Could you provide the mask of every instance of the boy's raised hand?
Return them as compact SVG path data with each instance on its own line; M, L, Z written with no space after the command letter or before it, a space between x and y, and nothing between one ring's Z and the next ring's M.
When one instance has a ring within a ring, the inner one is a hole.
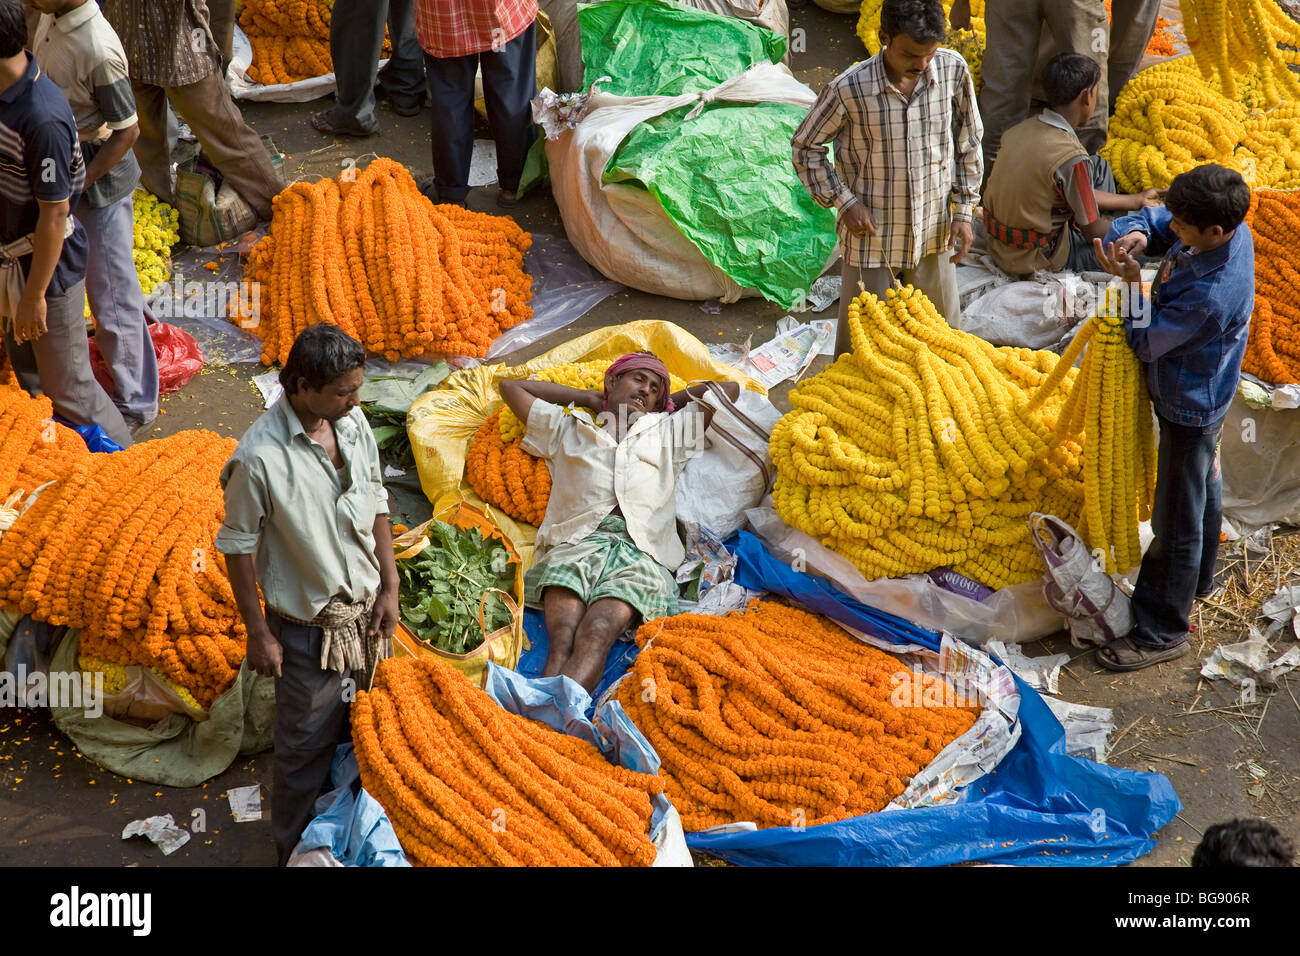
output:
M871 213L862 202L854 202L846 208L842 215L844 224L848 231L858 235L869 234L874 236L878 234L878 228L875 220Z
M1121 278L1130 283L1141 283L1141 266L1126 249L1114 243L1103 245L1102 239L1093 239L1095 253L1099 263L1106 272Z

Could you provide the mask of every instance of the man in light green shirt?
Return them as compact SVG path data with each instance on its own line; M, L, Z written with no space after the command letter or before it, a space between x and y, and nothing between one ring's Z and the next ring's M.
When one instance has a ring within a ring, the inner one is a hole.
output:
M227 512L215 544L226 557L232 586L248 635L248 662L259 674L276 677L275 761L272 796L272 826L280 864L284 866L310 818L315 800L327 779L336 745L350 739L349 704L356 689L367 689L377 661L387 656L398 619L398 580L377 447L358 400L365 354L361 345L336 327L322 324L304 329L295 342L279 377L286 394L248 429L221 475ZM266 612L257 598L259 583Z

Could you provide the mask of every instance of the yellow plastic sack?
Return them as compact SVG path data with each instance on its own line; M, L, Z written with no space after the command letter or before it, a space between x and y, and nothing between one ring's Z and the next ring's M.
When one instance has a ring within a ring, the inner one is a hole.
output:
M407 430L423 491L437 512L462 500L485 512L507 535L519 553L524 571L533 565L536 527L516 521L482 500L464 479L465 461L470 439L501 402L497 386L500 379L526 377L553 365L605 359L613 360L629 352L649 350L664 361L670 372L689 382L704 379L735 381L756 393L767 394L759 382L710 357L703 343L672 322L643 320L594 331L563 344L519 366L477 366L454 373L438 388L417 399L407 414Z

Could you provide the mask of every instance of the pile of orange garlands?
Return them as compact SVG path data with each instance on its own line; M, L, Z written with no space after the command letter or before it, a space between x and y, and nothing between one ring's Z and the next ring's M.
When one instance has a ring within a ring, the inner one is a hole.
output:
M1257 190L1252 195L1251 208L1247 220L1254 239L1256 284L1254 306L1243 370L1275 385L1300 383L1300 299L1296 296L1300 285L1300 255L1296 248L1296 239L1300 234L1300 191Z
M531 280L521 265L532 238L510 218L476 213L455 205L435 205L421 194L405 166L381 157L362 170L345 170L338 179L294 183L274 198L270 232L251 250L244 277L259 282L258 315L238 318L263 339L263 363L284 362L297 333L317 321L338 325L370 350L391 359L439 354L483 357L499 333L531 318Z
M545 516L551 488L551 476L546 462L523 451L519 438L507 440L502 437L500 423L504 405L488 418L475 434L468 448L465 475L472 488L485 502L499 508L512 518L539 527Z
M408 857L420 865L650 865L656 854L648 835L652 794L663 792L664 780L612 765L590 744L504 710L456 669L434 658L390 658L379 665L371 692L359 692L352 706L353 741L363 786L384 808Z
M749 611L723 617L688 614L643 623L635 638L642 651L616 694L623 707L660 756L668 793L688 832L726 823L749 821L761 827L822 824L880 810L905 791L906 782L974 723L979 707L896 706L891 701L903 675L911 691L913 676L897 659L857 641L822 617L770 601L752 603ZM958 702L950 688L941 683L927 688L921 699ZM916 676L922 687L936 678ZM911 693L897 702L912 704Z
M331 73L333 69L330 47L330 26L333 0L246 0L238 20L249 40L253 54L252 62L247 71L251 80L266 85L282 84ZM386 34L381 57L391 56L391 45Z
M246 636L214 538L225 513L219 474L237 442L205 431L187 431L106 454L66 455L73 463L0 538L0 604L49 623L81 629L81 653L110 662L154 668L182 686L206 709L232 684L246 650Z
M48 482L63 476L76 465L88 460L91 454L77 432L53 421L53 409L50 401L45 395L34 398L13 384L5 384L0 376L0 505L5 504L12 496L23 497Z

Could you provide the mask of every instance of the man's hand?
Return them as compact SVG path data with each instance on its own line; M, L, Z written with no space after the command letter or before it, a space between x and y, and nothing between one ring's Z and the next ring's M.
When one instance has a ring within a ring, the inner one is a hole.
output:
M850 232L856 235L870 234L874 236L879 234L876 221L865 205L860 202L855 202L844 211L842 216L845 227Z
M949 19L951 26L955 29L971 29L971 11L970 0L955 0L951 8Z
M261 628L250 628L247 643L247 659L249 664L260 676L281 678L281 667L283 660L283 650L279 642L271 632L263 617Z
M1131 254L1114 243L1104 246L1101 239L1094 239L1094 251L1099 262L1105 271L1122 279L1131 284L1140 283L1141 279L1141 266Z
M46 316L46 303L43 295L39 296L22 295L17 305L13 329L14 340L19 343L34 341L46 333L47 329Z
M380 588L372 611L367 630L367 636L370 640L391 639L395 632L400 617L397 588Z
M1134 204L1132 208L1136 211L1145 207L1158 206L1162 204L1168 189L1160 189L1152 188L1144 191L1133 196Z
M1148 244L1149 238L1145 233L1138 231L1133 231L1117 239L1113 244L1116 250L1122 251L1133 257L1141 255L1145 250Z
M954 264L960 263L969 251L973 243L973 232L971 224L965 221L952 221L948 246L954 253L950 258L950 262Z

